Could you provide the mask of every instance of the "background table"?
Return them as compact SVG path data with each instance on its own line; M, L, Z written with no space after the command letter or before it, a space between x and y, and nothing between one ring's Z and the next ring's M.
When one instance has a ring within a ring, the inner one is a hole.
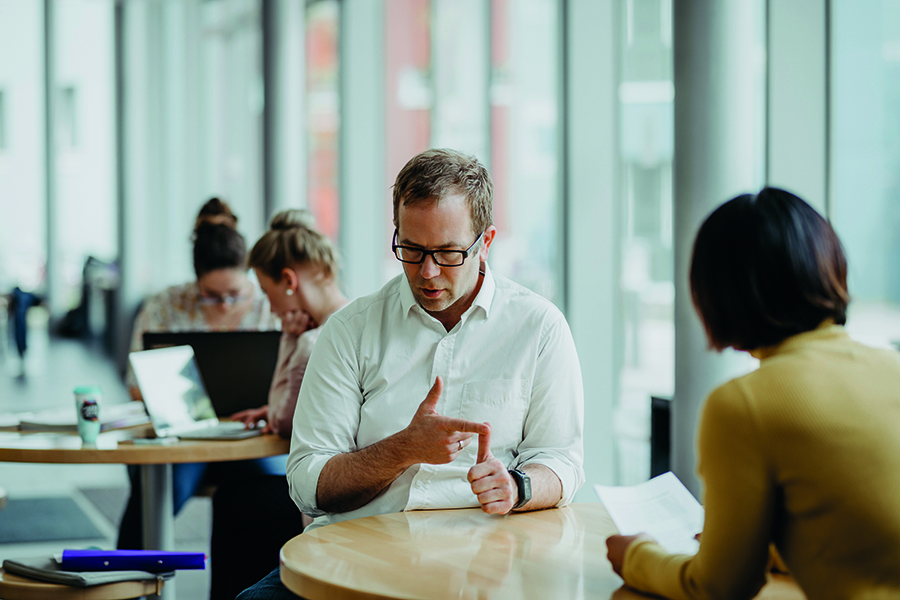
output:
M139 465L141 469L144 543L146 549L175 550L174 532L172 467L173 463L214 462L253 459L289 453L289 441L272 434L232 441L180 441L171 445L135 445L130 439L143 432L139 428L106 432L100 435L95 448L83 447L78 435L35 433L18 433L0 432L0 461L7 462L73 464L110 463ZM174 598L175 587L173 579L163 589L162 598Z
M565 508L491 517L477 509L404 512L335 523L295 537L281 551L281 578L287 587L308 600L347 599L419 598L428 600L491 599L547 599L551 598L621 600L644 599L648 597L623 588L621 580L612 570L606 556L605 538L617 531L601 504L574 504ZM758 597L767 600L805 600L803 593L788 577L771 580Z

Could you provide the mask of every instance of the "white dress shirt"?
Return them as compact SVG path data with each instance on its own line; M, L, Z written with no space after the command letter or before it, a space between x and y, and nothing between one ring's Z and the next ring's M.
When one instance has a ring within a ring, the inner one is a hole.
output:
M467 446L453 462L439 465L418 464L411 467L364 507L344 513L325 513L317 507L316 496L319 474L330 457L367 447L407 427L438 375L443 378L443 391L436 409L439 414L492 425L491 453L509 468L538 463L550 468L562 482L561 506L569 503L583 482L583 390L580 368L571 333L561 312L551 302L504 278L494 277L486 264L481 291L450 333L417 304L403 273L387 283L378 293L356 300L332 316L323 327L312 354L297 402L287 474L292 498L303 512L316 518L311 528L360 517L410 510L480 506L467 480L467 472L476 463L477 439Z

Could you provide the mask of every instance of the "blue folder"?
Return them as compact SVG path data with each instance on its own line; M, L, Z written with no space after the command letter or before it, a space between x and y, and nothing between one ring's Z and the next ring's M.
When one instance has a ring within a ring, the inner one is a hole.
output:
M63 550L61 564L62 569L66 571L102 571L135 570L154 572L163 572L181 569L205 569L206 563L206 555L201 552L184 552L145 550L73 550Z

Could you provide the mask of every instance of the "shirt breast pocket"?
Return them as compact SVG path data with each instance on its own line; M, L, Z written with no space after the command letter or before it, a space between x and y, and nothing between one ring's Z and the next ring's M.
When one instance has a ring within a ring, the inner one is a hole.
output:
M526 379L498 379L465 383L460 418L471 421L490 423L492 430L491 446L497 454L503 450L516 447L522 439L524 430L524 423L527 412L530 386ZM477 444L473 443L470 447L477 449Z

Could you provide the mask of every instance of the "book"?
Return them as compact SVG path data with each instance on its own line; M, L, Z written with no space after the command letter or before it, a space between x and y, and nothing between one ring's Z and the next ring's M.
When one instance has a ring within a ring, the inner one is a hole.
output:
M67 433L77 433L77 416L74 405L18 415L18 429L22 431L33 431ZM149 418L143 403L139 401L131 401L126 403L114 404L101 404L100 413L101 431L104 431L149 423Z
M133 570L153 572L166 572L181 569L206 569L206 554L199 552L187 552L144 550L98 550L94 549L82 550L65 549L62 554L61 568L66 571L104 571Z
M152 573L145 571L76 572L63 570L59 562L52 557L29 557L31 558L9 559L2 560L3 571L36 580L79 587L88 587L126 581L142 581L167 580L174 576L174 571L166 572Z
M623 535L633 535L644 532L652 536L667 552L674 553L695 554L700 546L695 537L702 529L705 515L703 507L672 472L667 472L643 483L632 486L607 486L595 485L594 489L619 531Z

